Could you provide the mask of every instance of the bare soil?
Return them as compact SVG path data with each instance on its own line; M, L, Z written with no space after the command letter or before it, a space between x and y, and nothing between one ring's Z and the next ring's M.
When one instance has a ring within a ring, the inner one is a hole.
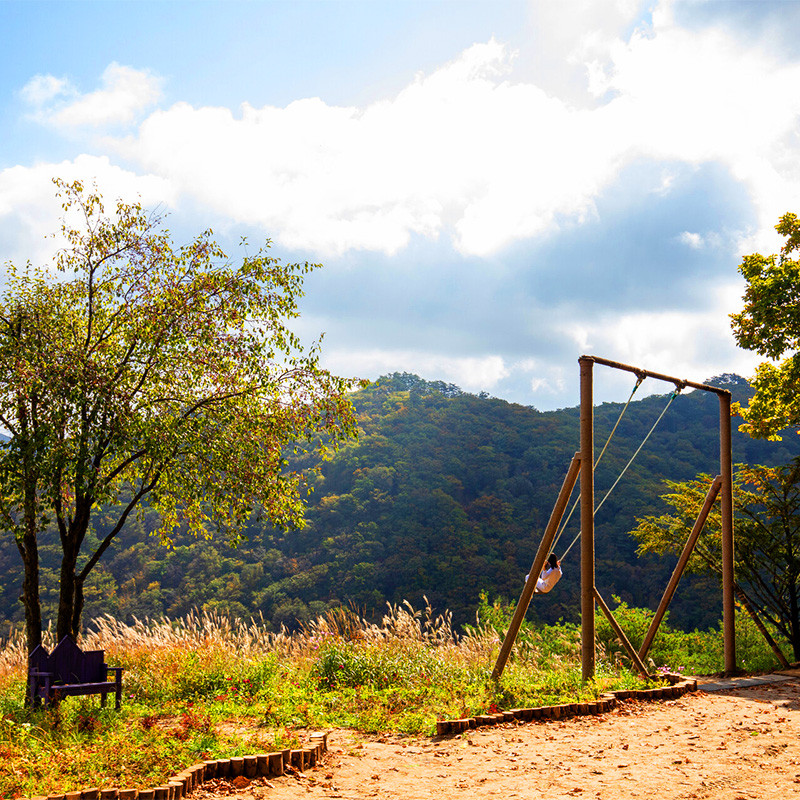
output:
M220 785L198 793L206 798L237 797L243 800L353 799L387 800L504 798L602 798L606 800L628 800L632 798L740 800L800 798L800 680L790 680L780 683L708 693L700 691L675 700L652 702L623 702L611 713L565 720L505 724L442 738L370 737L347 731L331 732L328 752L321 766L303 773L253 782L246 786Z

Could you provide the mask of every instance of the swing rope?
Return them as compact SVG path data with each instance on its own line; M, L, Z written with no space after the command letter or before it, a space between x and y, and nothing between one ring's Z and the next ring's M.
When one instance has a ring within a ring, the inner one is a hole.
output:
M595 508L593 512L593 518L610 495L633 462L659 423L674 400L685 386L679 384L672 393L666 405L641 443L601 501ZM580 537L581 532L580 529L562 556L562 561Z
M631 402L635 393L646 378L646 374L637 372L637 380L610 433L602 449L593 466L593 472L595 471L603 456ZM562 523L558 531L552 546L552 551L555 552L558 543L564 530L568 524L572 516L580 501L580 495L579 493L566 518Z
M635 459L638 454L644 446L648 439L655 429L671 404L681 391L681 387L674 390L669 399L665 407L637 449L623 469L618 477L601 501L594 510L594 515L599 510Z

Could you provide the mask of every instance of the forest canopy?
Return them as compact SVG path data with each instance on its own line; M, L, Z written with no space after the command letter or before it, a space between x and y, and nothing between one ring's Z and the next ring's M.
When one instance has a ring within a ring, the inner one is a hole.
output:
M450 609L456 624L474 623L480 592L516 601L578 440L578 408L549 412L463 392L458 387L395 373L351 394L360 430L359 440L345 443L314 477L304 528L287 534L265 522L249 521L238 549L230 549L223 537L199 542L177 531L174 549L154 548L149 534L159 525L153 512L128 522L124 538L112 547L86 585L87 617L108 611L121 618L183 614L198 606L244 617L262 615L272 627L293 626L333 606L352 604L377 620L390 602L423 606L425 595L439 612ZM597 586L605 596L617 595L633 607L656 606L674 563L667 558L635 555L637 543L630 535L637 517L665 512L662 479L687 480L718 469L718 402L706 392L687 392L677 397L629 471L597 515ZM603 495L666 405L667 396L655 395L632 402L598 469L596 494ZM721 615L720 589L716 576L692 575L683 580L670 610L672 623L688 629L716 625ZM577 621L579 610L579 549L573 548L564 565L564 578L544 602L534 601L529 615L544 622ZM793 439L782 442L758 441L734 430L734 461L780 465L800 454L800 445ZM18 619L13 586L17 578L11 553L0 547L0 618ZM44 608L53 609L57 566L52 538L42 550ZM597 442L604 442L619 414L620 404L606 402L595 409ZM750 391L743 377L724 375L708 380L732 391L734 399L746 402ZM101 537L118 511L109 507L108 519L97 517L95 537ZM574 518L561 541L570 542L578 530Z

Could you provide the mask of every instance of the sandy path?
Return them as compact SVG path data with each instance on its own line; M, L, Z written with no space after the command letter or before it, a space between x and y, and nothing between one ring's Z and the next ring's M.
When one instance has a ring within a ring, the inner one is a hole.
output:
M800 682L794 681L708 694L699 691L676 700L648 703L621 703L618 709L605 715L547 722L512 723L439 739L372 738L337 730L329 737L329 751L322 766L298 776L287 776L224 794L246 798L293 799L298 797L385 800L441 798L597 798L620 800L634 798L739 800L800 798Z

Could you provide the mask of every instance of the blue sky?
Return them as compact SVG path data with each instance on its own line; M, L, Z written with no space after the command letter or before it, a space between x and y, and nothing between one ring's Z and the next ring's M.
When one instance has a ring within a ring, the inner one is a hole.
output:
M0 2L0 262L47 261L54 245L43 236L58 226L50 177L94 179L105 195L166 205L176 237L187 237L211 226L233 254L239 237L273 240L273 253L286 260L321 262L326 266L309 277L298 330L307 341L324 332L324 364L342 374L371 378L405 370L544 409L577 405L577 357L586 352L698 381L723 372L751 373L757 358L734 347L727 316L739 308L742 287L736 268L743 254L779 248L773 226L784 211L800 211L800 44L800 3L602 0L489 1L331 0L276 2ZM601 373L597 400L619 400L628 394L628 376Z

